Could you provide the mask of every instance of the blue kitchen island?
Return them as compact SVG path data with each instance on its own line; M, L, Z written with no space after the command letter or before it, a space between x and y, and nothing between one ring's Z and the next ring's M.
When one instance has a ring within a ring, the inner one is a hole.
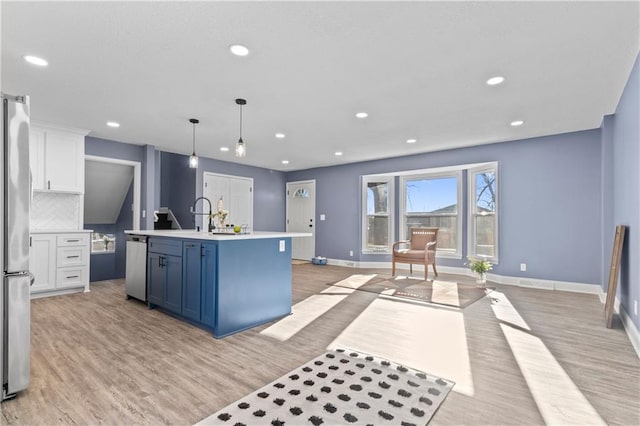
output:
M151 230L147 231L124 231L128 234L147 236L147 300L150 308L157 308L176 317L211 331L217 339L276 319L291 313L292 291L291 238L311 236L307 233L256 232L244 235L230 234L223 235L192 231L176 230Z

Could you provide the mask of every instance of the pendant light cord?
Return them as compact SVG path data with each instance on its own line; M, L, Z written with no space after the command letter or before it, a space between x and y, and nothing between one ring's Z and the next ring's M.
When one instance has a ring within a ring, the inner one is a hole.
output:
M192 125L193 123L193 149L192 151L194 155L195 153L195 124L197 123L193 122Z
M242 139L242 109L243 105L240 105L240 139Z

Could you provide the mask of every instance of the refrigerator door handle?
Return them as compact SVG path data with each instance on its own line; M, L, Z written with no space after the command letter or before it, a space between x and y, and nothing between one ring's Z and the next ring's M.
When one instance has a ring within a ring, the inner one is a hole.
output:
M35 282L36 278L34 274L32 272L28 271L27 272L27 273L30 278L30 288Z

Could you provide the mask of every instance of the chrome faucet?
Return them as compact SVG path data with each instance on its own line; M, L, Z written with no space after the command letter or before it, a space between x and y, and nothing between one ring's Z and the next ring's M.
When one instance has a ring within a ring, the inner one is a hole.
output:
M208 213L197 213L196 211L196 207L197 201L202 200L203 200L207 201L209 205L208 222L208 232L211 232L213 230L212 215L212 204L210 200L206 197L202 196L203 197L199 197L195 200L191 209L191 212L194 216L194 222L195 220L195 216L198 215L205 215ZM196 228L199 232L199 227L196 223Z

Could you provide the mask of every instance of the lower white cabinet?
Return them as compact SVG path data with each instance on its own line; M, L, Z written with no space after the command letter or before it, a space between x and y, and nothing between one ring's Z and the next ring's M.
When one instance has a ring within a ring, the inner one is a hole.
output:
M35 280L31 288L32 293L44 291L55 290L56 270L56 238L55 234L33 234L31 238L30 263L30 271L35 275Z
M90 232L76 233L70 232L65 234L53 233L34 233L31 238L30 269L36 278L31 288L31 293L41 295L48 291L54 294L60 290L79 289L88 289L89 279Z

